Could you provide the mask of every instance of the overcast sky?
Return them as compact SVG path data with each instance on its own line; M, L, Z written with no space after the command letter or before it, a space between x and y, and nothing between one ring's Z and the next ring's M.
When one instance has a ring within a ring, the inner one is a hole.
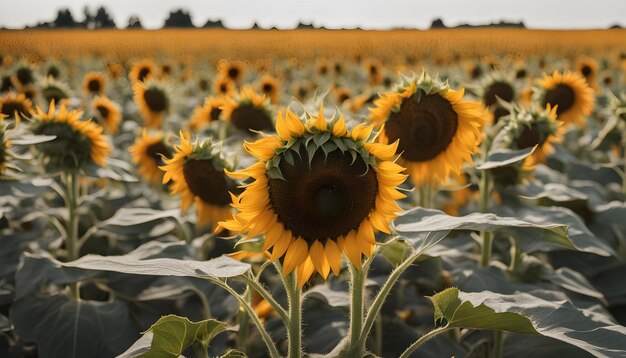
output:
M77 20L82 20L82 8L87 5L94 9L101 5L109 9L119 27L125 27L130 15L138 15L146 28L160 28L170 9L182 7L191 11L193 21L196 26L201 26L209 19L223 19L226 26L233 28L248 28L255 20L262 27L276 26L280 28L294 27L299 20L333 28L349 28L358 26L370 29L383 29L393 27L405 27L428 28L433 18L441 17L448 26L466 22L478 24L501 20L514 21L524 21L528 28L568 29L573 28L604 28L617 23L626 24L626 0L447 0L241 0L108 0L94 1L72 0L0 0L0 26L16 28L54 19L57 8L69 7Z

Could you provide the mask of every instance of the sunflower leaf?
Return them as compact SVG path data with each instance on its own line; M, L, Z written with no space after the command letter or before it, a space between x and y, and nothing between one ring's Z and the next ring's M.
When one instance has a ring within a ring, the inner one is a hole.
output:
M285 180L285 179L282 174L281 170L277 167L271 167L268 172L268 176L272 179L278 179Z
M288 163L292 166L294 166L295 162L294 163L293 153L289 150L288 150L284 152L283 156Z
M332 141L342 152L343 153L347 151L348 149L346 145L342 139L341 138L333 137Z
M537 146L533 146L535 147L531 147L518 150L514 150L502 149L491 153L485 162L477 166L476 165L476 169L483 170L491 169L508 165L524 160L527 157L532 154Z

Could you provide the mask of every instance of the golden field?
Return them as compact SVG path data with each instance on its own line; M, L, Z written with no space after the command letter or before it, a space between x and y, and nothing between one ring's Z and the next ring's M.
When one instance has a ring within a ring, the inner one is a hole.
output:
M522 57L539 53L556 53L563 55L620 49L626 50L626 30L555 31L515 29L448 29L423 31L413 30L378 31L350 30L288 30L284 31L266 30L191 29L187 30L101 30L97 31L63 30L48 31L42 30L16 31L0 31L0 46L3 52L14 55L24 54L46 56L70 55L75 56L104 54L123 57L150 56L164 53L241 58L267 58L269 49L270 56L279 57L297 56L300 60L322 54L339 57L357 52L380 58L392 58L399 55L430 56L504 54Z

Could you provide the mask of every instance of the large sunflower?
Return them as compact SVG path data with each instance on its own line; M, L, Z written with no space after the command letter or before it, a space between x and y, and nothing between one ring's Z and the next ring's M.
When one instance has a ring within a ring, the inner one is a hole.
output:
M224 100L220 97L207 97L201 107L197 107L193 112L192 116L189 122L189 125L192 130L196 130L200 129L204 126L209 124L214 121L219 120L222 110L219 108L224 104Z
M361 268L362 255L370 257L376 245L374 230L390 233L388 222L401 210L394 201L405 196L395 189L406 179L401 166L393 162L398 143L389 144L373 143L372 127L361 124L348 131L343 116L326 121L322 109L316 117L307 114L305 124L289 110L278 115L276 129L278 136L265 137L252 143L246 142L243 147L259 161L246 169L228 173L231 177L243 179L250 177L255 181L244 186L244 192L237 197L233 195L233 207L240 211L230 221L221 222L220 226L251 238L261 234L265 235L263 251L271 250L270 260L282 258L285 276L297 269L298 283L302 287L316 269L325 279L331 270L339 275L342 251L354 266Z
M274 129L273 123L271 117L271 109L267 103L266 97L258 94L249 87L244 87L237 95L230 97L226 97L224 103L221 108L223 110L222 114L224 119L231 122L233 126L242 132L249 134L254 134L254 131L270 131Z
M479 150L478 146L481 135L481 127L484 123L485 111L479 102L468 102L463 100L464 90L453 91L447 85L429 77L425 72L420 76L405 80L399 92L386 93L374 102L375 107L370 109L370 121L378 128L385 126L378 137L383 144L400 140L397 153L401 155L401 164L406 167L415 185L446 180L451 172L459 174L463 163L472 163L471 156Z
M146 127L155 128L159 128L162 126L165 115L169 112L171 104L171 97L167 87L164 83L157 81L147 80L143 82L135 82L133 86L134 98L139 108L140 113L144 120Z
M163 171L158 167L164 164L163 157L170 157L172 154L172 150L165 140L164 134L161 132L151 134L144 128L141 137L137 138L133 146L129 148L132 158L133 163L137 164L139 172L145 180L153 184L161 184L163 177Z
M181 211L185 211L193 202L196 207L198 218L198 225L203 226L216 223L231 217L230 201L229 192L237 189L237 183L225 175L224 170L232 169L231 165L220 156L219 149L208 140L201 143L193 143L180 132L181 144L174 146L175 153L171 159L164 159L165 164L159 168L165 172L162 181L165 185L171 181L170 191L173 195L180 193L182 197Z
M0 113L7 116L9 118L14 118L18 115L22 115L30 113L32 109L32 105L30 100L26 98L25 94L19 94L17 95L10 91L6 96L0 97Z
M557 118L566 123L575 123L583 126L586 116L590 115L594 107L594 98L593 91L588 85L584 77L577 73L567 71L563 73L555 71L550 75L545 74L538 82L539 88L537 92L538 99L541 106L545 106L549 104L553 107L558 106L556 110Z
M53 140L37 144L36 148L41 155L45 168L53 172L60 171L75 171L80 169L91 162L103 167L111 150L106 138L102 134L102 127L91 121L81 120L82 112L69 111L62 104L57 112L55 102L52 100L47 113L38 108L32 113L30 130L37 135L53 135L57 137Z
M86 74L83 79L83 88L84 92L90 95L102 95L105 93L106 83L106 78L101 72L93 71Z
M118 130L121 120L121 111L119 105L112 101L106 97L98 97L100 96L94 98L91 104L92 109L97 113L95 117L99 124L104 127L107 132L111 134L115 134Z
M129 74L129 77L132 83L139 82L143 82L153 76L157 73L157 68L153 61L149 59L146 59L139 61L133 65L132 69Z

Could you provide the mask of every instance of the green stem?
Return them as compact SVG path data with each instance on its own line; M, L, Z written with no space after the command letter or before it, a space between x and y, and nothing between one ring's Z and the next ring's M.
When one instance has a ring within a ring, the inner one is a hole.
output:
M488 210L490 194L489 175L489 170L481 170L481 178L479 186L480 192L480 197L479 208L481 213L486 213ZM482 239L481 256L481 261L480 263L482 267L488 267L492 249L492 236L490 232L483 231L481 234Z
M511 251L510 256L511 254L511 261L509 267L509 271L513 272L517 271L522 263L522 252L520 249L516 239L513 238L511 241L512 242Z
M232 296L238 300L241 306L245 309L252 321L255 326L259 332L268 350L269 354L271 358L279 358L280 355L276 347L269 334L261 322L251 306L246 300L228 285L224 282L216 278L209 278L209 281L212 282L221 287L231 294Z
M66 232L66 238L65 243L68 261L75 261L79 257L77 241L78 231L78 216L76 211L77 207L78 193L78 178L77 173L73 172L64 174L66 188L68 216ZM77 281L69 285L69 295L74 299L79 300L80 298L79 285Z
M378 314L375 321L374 330L374 342L373 353L377 356L381 356L382 354L383 324L382 319L382 315Z
M251 307L251 291L248 287L243 294L243 299L245 302L240 304L239 313L237 319L239 326L239 330L237 336L236 343L239 350L244 353L248 353L247 345L249 328L249 316L246 310L245 306Z
M422 250L414 253L410 256L393 270L386 281L378 292L371 305L367 313L359 339L357 343L359 347L364 347L368 335L371 330L383 304L390 292L392 288L406 269L411 266L414 261L422 254Z
M200 343L195 343L193 346L194 357L201 358L209 358L208 349L208 344Z
M249 286L260 294L273 308L277 313L283 322L286 324L288 323L289 319L288 313L285 310L263 286L253 277L245 275L243 277L246 282Z
M503 331L495 331L494 334L494 342L493 353L492 357L495 358L502 358L503 354L503 344L504 338Z
M300 358L302 355L301 337L302 333L301 322L301 288L298 286L295 269L291 274L285 277L286 285L285 287L289 304L289 321L287 326L288 340L288 358Z
M349 268L351 279L350 292L351 296L350 315L350 324L348 344L350 356L360 357L364 351L364 346L359 344L363 323L363 314L364 286L365 272L357 268L350 264Z
M424 343L436 336L452 328L448 327L439 327L427 333L421 337L415 342L408 347L400 356L400 358L407 358L418 348Z

